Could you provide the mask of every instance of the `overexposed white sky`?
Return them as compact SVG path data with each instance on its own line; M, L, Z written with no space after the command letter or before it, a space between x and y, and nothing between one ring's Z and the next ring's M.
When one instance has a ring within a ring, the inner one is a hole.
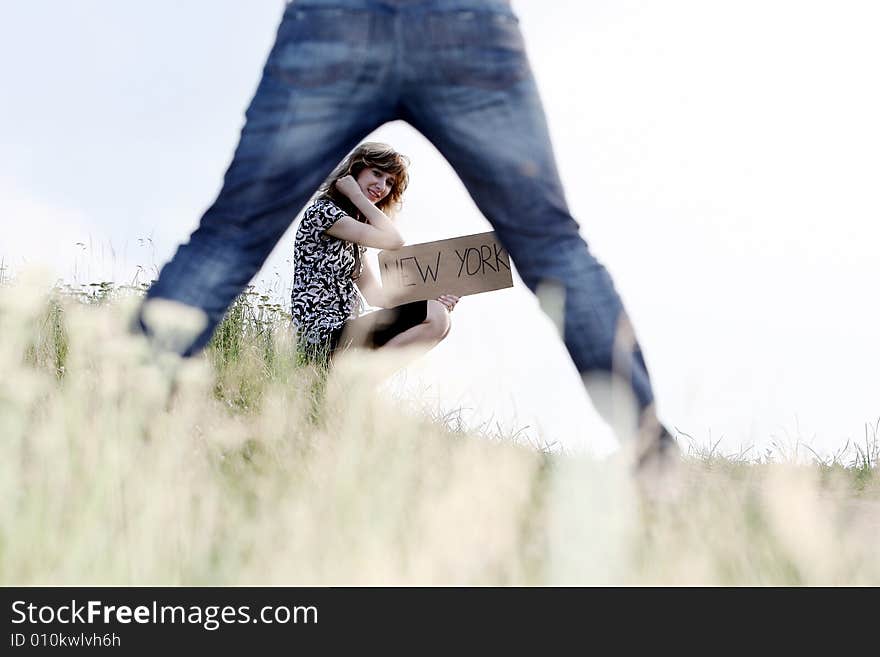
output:
M880 6L868 0L586 0L514 0L543 99L568 201L594 251L609 268L630 311L651 368L662 417L704 445L719 439L725 451L803 440L822 453L864 437L864 424L880 417L880 349L877 345L880 220L880 88L876 83ZM154 0L150 3L109 0L0 0L0 145L0 259L15 271L30 263L47 263L69 281L131 280L139 268L159 267L196 225L220 184L282 11L282 0ZM520 281L514 289L467 298L456 308L452 335L399 384L403 390L447 409L461 407L470 424L498 420L507 429L524 428L569 449L607 450L613 442L593 412L563 348ZM390 143L413 159L412 180L400 226L410 243L490 230L449 166L428 142L404 123L384 126L370 137ZM283 294L290 281L291 230L260 274L261 284Z

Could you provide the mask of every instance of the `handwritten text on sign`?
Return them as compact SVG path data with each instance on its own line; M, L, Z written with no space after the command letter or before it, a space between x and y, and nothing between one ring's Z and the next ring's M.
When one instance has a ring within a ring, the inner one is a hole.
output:
M447 293L464 296L513 286L509 256L497 240L494 232L478 234L408 246L392 251L381 251L378 256L383 286L395 305L412 301L437 298L441 294Z

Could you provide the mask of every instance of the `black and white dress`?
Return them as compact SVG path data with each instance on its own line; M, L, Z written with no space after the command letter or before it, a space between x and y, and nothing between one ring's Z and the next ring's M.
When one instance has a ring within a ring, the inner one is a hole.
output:
M366 248L325 234L334 223L348 215L330 199L319 198L308 207L296 232L294 251L294 282L291 299L293 320L301 347L311 350L325 349L347 320L358 317L366 309L354 281L362 272ZM356 249L361 250L357 258Z

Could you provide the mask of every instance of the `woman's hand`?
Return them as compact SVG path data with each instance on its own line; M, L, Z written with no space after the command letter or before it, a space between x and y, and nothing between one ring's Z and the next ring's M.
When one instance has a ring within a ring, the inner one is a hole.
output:
M347 197L354 202L358 195L362 195L363 193L354 177L351 175L346 175L335 182L335 187Z
M451 313L454 309L456 305L460 300L460 297L454 295L444 294L436 299Z

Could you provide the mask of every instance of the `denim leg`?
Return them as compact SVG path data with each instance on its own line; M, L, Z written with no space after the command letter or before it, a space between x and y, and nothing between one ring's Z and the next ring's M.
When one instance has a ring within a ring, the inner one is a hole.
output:
M540 98L527 61L515 19L504 13L449 12L429 17L429 32L413 47L412 60L423 65L420 74L421 84L413 84L404 98L404 117L426 136L452 164L482 213L491 222L526 285L535 293L545 285L564 294L564 342L575 365L587 381L594 377L625 380L641 412L654 402L646 365L609 274L591 253L569 211L559 179ZM596 407L608 417L607 408Z
M246 113L246 122L219 195L201 219L199 227L162 270L146 299L169 299L200 310L207 315L207 325L181 352L188 356L204 347L235 297L242 292L301 209L337 163L367 134L389 118L381 82L387 74L387 51L368 47L373 17L369 12L343 9L301 9L289 4L255 95Z

